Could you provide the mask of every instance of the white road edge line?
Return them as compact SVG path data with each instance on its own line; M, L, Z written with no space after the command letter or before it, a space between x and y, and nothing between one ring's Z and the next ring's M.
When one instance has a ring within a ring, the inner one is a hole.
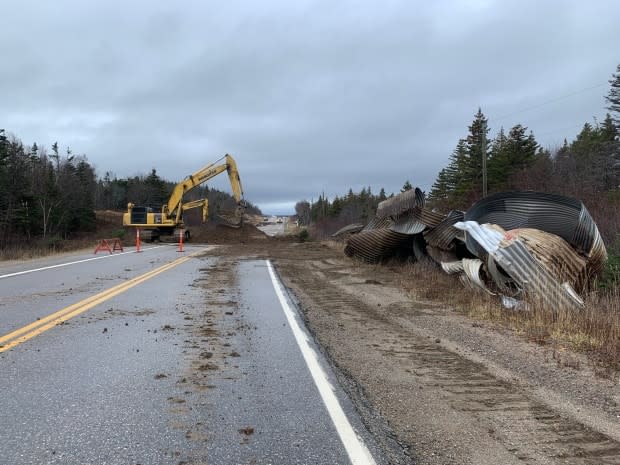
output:
M135 251L128 251L119 253L85 259L76 261L58 264L40 268L22 271L3 275L0 275L0 279L21 275L45 270L77 264L94 260L109 258L131 253L135 253ZM164 245L161 245L142 249L144 251L156 249L161 247L165 247Z
M306 333L300 328L293 311L290 307L284 294L280 282L275 273L270 261L266 260L267 265L275 291L302 354L333 423L353 465L376 465L375 460L361 438L357 435L345 414L324 371L319 362L316 352L310 345Z

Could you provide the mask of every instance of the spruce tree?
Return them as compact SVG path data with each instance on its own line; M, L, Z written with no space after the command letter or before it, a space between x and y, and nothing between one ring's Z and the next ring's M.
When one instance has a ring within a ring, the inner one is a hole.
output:
M464 184L461 179L463 171L462 171L467 162L467 148L465 139L460 139L455 149L451 155L447 166L441 170L429 194L429 200L433 200L442 208L454 208L459 202L456 198L461 194L457 194L457 186Z
M620 65L617 65L616 73L612 74L612 79L609 80L610 88L608 95L605 98L608 104L607 109L611 112L613 121L617 129L620 130Z
M488 145L486 142L489 129L487 124L487 120L479 107L472 123L469 127L469 132L466 141L467 154L463 161L463 166L460 167L461 173L461 178L457 188L462 199L469 197L479 197L482 191L483 167L482 157L488 157Z
M506 138L502 129L492 144L491 155L489 162L489 185L491 191L497 191L505 189L509 187L518 187L518 180L512 179L517 173L531 166L536 162L539 146L532 133L526 135L527 128L517 123L509 132Z
M619 128L615 126L610 114L608 112L604 121L600 128L600 132L601 142L611 142L615 141L618 137L619 133Z

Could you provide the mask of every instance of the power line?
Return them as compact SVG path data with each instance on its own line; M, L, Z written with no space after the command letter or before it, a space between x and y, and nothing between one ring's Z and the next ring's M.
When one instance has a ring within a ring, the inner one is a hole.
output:
M576 124L578 125L573 125L569 127L559 128L541 133L540 133L536 135L537 137L542 136L543 136L555 133L562 131L566 131L570 129L573 129L578 128L583 126L583 124Z
M563 100L582 93L598 88L608 85L608 83L606 82L578 90L568 94L528 107L500 116L494 119L500 121L508 117L542 107L543 106Z

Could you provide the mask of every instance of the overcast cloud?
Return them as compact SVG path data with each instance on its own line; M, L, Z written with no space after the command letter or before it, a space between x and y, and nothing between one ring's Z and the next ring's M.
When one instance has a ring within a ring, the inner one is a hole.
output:
M55 140L77 153L85 153L101 177L107 170L122 178L156 169L163 178L176 181L228 152L237 159L247 199L260 206L265 213L292 213L295 201L315 198L322 192L330 197L367 186L396 193L407 179L427 191L480 107L489 119L492 137L501 125L508 129L518 122L530 128L542 146L553 147L573 138L585 122L604 118L608 81L620 62L620 2L610 1L386 1L125 1L5 0L0 5L0 125L24 141L50 147ZM210 184L228 190L225 178Z

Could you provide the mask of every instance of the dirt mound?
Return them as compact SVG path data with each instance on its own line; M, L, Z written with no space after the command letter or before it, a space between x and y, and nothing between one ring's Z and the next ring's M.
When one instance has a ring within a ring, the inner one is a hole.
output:
M96 226L98 231L102 230L119 229L123 227L122 223L123 219L123 212L108 210L99 210L95 211L96 219Z
M245 223L239 228L232 228L219 221L212 221L203 225L191 227L191 242L196 243L227 244L242 243L252 243L268 241L270 239L265 233L261 231L253 225Z

